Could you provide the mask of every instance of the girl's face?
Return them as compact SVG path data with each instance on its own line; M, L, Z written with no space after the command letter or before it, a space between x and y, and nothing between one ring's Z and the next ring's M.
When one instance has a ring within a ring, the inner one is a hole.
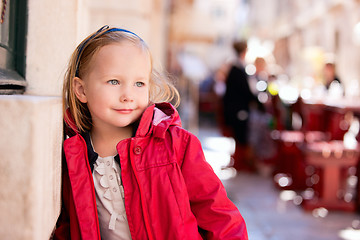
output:
M82 79L78 78L74 78L74 88L77 96L81 102L86 103L91 114L93 125L94 128L112 130L110 129L126 127L138 120L143 112L149 104L149 81L151 70L151 63L149 54L138 47L129 42L123 42L118 44L112 44L104 46L96 53L91 61L89 68L90 70Z

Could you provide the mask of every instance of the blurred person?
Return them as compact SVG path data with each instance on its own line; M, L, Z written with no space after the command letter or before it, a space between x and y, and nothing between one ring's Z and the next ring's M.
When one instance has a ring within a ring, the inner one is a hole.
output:
M255 171L255 165L252 158L251 150L248 144L248 127L250 112L250 102L257 102L257 98L253 94L250 89L248 81L248 76L245 70L245 58L247 51L247 41L238 41L232 44L237 56L236 62L232 66L226 79L226 89L223 98L224 122L225 126L228 130L227 133L230 133L235 140L236 145L235 152L232 157L233 157L234 163L233 167L238 171L243 170Z
M254 95L258 95L260 91L265 92L266 92L267 82L268 78L268 74L266 68L267 68L267 64L264 58L260 57L257 57L254 62L255 70L256 68L254 75L252 75L249 79L249 86ZM258 83L261 82L265 83L265 87L264 87L261 89L259 89L259 87Z
M224 136L230 136L232 135L226 131L228 130L225 126L224 114L223 105L223 97L225 93L226 89L226 80L230 65L228 63L224 63L217 69L214 76L214 80L215 82L213 88L216 98L215 103L216 101L216 122L221 132Z
M200 84L199 89L199 106L200 118L205 112L206 119L203 120L211 120L211 123L214 125L218 124L219 126L223 126L223 112L222 107L221 100L225 92L226 87L225 82L227 74L228 68L228 64L226 63L221 65L214 71L210 73L208 77L203 80Z
M324 74L324 82L328 97L335 99L339 99L343 97L344 95L344 88L341 81L340 80L336 73L336 67L334 63L333 62L329 62L325 64L323 72Z
M248 239L245 223L238 209L227 197L225 189L205 159L200 142L195 136L181 127L181 120L174 106L169 103L175 97L175 107L179 101L177 89L153 68L150 52L145 42L136 34L127 30L105 26L85 39L74 51L65 76L63 93L65 132L67 136L63 145L62 208L54 234L54 239L167 239Z
M266 109L266 110L272 117L271 122L269 127L272 129L281 130L285 130L286 128L285 124L287 116L287 111L285 107L285 105L282 101L279 96L279 90L280 86L279 85L278 76L274 74L268 74L267 88L266 92L268 93L269 99L265 105Z
M336 73L336 67L334 63L329 62L327 63L326 63L323 70L324 78L324 83L327 90L329 90L330 87L332 83L335 83L342 84L339 78Z
M265 59L261 57L257 57L254 62L254 65L256 69L255 73L249 77L249 84L253 94L257 97L258 100L263 106L259 104L251 107L249 122L249 143L254 153L257 169L261 171L260 166L264 166L264 163L272 161L276 154L276 147L273 139L271 138L270 133L272 126L273 121L271 101L271 95L268 91L268 82L269 78L267 70L267 63Z
M218 97L222 98L224 96L226 89L226 79L229 71L229 67L230 67L228 63L223 63L216 71L214 77L215 82L214 87L214 91Z
M211 72L205 79L200 82L199 87L199 102L198 106L199 116L199 121L203 123L204 124L214 125L215 124L216 114L216 106L217 102L216 100L217 96L215 92L214 93L215 77L215 73Z

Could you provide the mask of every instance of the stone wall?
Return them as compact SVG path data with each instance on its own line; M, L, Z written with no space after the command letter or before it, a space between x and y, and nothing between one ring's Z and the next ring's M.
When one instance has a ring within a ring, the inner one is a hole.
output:
M60 209L61 152L62 140L62 105L61 96L63 76L68 58L75 47L78 1L62 1L28 0L28 21L26 43L26 75L27 89L24 95L16 95L0 96L0 137L0 181L2 185L0 192L0 227L0 233L1 239L23 239L32 240L49 239L57 219Z
M0 233L1 239L9 239L44 240L50 237L60 211L61 167L62 129L62 102L61 98L63 77L70 57L76 46L83 38L103 24L123 26L140 33L154 50L155 58L165 61L165 50L164 46L166 41L164 14L165 5L163 0L147 1L143 0L131 1L94 1L86 0L64 1L28 0L28 30L26 40L26 75L27 89L24 95L0 95L0 181L3 185L0 189Z

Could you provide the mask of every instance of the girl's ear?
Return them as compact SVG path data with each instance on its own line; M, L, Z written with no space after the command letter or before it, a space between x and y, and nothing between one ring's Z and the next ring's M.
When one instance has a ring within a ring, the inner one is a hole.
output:
M86 96L84 87L85 83L83 80L77 77L76 76L73 80L73 89L76 96L79 100L79 101L83 103L87 103L87 98Z

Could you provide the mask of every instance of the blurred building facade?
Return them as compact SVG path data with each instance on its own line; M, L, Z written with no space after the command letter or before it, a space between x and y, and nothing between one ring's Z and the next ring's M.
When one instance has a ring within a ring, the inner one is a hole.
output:
M203 81L217 70L225 63L230 61L235 57L232 48L232 43L236 38L242 38L240 29L244 28L245 15L241 14L242 11L246 12L247 5L245 1L233 0L224 1L212 0L189 0L185 1L177 0L172 0L170 6L168 59L166 65L169 72L177 77L177 85L181 95L182 101L179 110L182 116L183 126L196 134L199 121L198 115L199 105L199 85Z
M360 30L360 14L358 10L360 6L360 0L349 0L345 1L333 0L308 1L298 0L273 0L269 1L251 0L249 3L249 21L250 31L249 35L258 38L260 42L271 40L273 43L273 55L277 63L281 68L281 72L287 74L298 88L310 87L305 85L310 83L303 80L310 77L314 80L311 84L322 84L322 68L325 62L330 61L335 62L337 67L337 72L345 86L345 96L350 97L359 97L360 69L359 70L360 58Z

